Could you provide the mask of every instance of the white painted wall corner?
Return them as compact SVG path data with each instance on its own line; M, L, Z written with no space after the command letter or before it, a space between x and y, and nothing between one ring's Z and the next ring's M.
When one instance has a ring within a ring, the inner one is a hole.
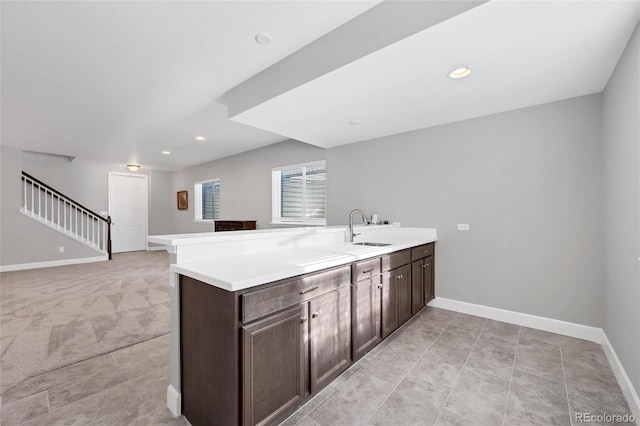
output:
M167 388L167 407L175 417L181 416L181 395L171 384Z
M640 399L633 385L608 338L603 329L602 334L602 345L614 373L624 395L637 422L640 422Z

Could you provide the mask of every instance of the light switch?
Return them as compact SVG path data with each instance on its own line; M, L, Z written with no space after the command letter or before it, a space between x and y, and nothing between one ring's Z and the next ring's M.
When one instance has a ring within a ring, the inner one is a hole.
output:
M469 231L470 227L469 224L458 224L458 228L457 226L458 231Z

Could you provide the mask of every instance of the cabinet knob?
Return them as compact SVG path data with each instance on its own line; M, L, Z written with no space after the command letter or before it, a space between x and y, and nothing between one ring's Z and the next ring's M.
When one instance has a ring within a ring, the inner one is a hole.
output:
M313 312L312 315L312 319L314 319L318 317L319 317L320 313L318 312Z
M399 274L401 275L396 275L396 279L402 279L403 278L403 274Z
M423 263L422 268L426 268L428 265L429 264L424 264Z
M303 323L307 322L308 318L306 317L301 317L300 319L301 323Z
M377 288L382 289L383 287L383 285L382 284L378 284L377 287Z

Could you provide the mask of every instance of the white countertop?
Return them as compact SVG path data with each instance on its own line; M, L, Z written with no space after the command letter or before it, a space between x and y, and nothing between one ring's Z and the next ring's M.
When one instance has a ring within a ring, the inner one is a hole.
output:
M372 241L392 244L388 246L377 247L352 245L352 243L342 242L279 250L272 250L259 253L233 256L171 265L171 271L193 278L229 291L236 291L291 277L309 273L353 262L436 241L436 233L434 229L420 228L399 228L373 239L356 238L355 242L362 241Z

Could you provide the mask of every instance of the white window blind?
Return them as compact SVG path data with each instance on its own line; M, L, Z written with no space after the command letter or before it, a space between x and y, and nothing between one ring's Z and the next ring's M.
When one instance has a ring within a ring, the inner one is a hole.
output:
M320 161L311 163L276 168L272 170L272 187L273 223L280 223L326 225L326 161Z
M194 187L195 199L195 220L211 221L219 218L220 192L220 183L218 179L213 179L207 181L197 182Z

